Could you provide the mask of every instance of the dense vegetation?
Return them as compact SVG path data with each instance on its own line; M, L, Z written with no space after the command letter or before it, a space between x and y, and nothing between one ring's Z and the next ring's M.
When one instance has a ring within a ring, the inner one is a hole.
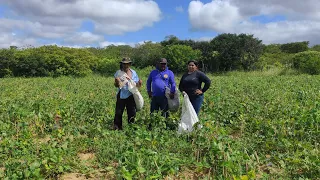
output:
M149 117L149 101L143 86L141 91L147 105L138 113L136 123L131 126L125 125L124 131L111 131L115 105L115 88L109 88L114 83L112 78L94 75L81 78L66 77L22 78L0 78L0 179L34 179L63 178L73 172L82 177L108 179L118 178L133 179L161 179L165 178L188 179L299 179L316 179L320 177L319 141L320 137L320 77L307 75L291 76L281 76L264 74L234 72L221 76L210 76L213 81L212 87L207 91L200 118L203 127L188 135L178 135L175 129L179 120L179 112L172 114L167 124L161 116ZM146 80L148 70L138 72L142 80ZM147 130L146 126L151 121L155 128L151 131ZM84 159L83 155L90 155L91 158Z
M232 179L236 180L257 179L320 179L319 139L320 107L320 45L309 47L308 42L300 42L265 45L258 39L246 34L222 34L207 42L188 40L180 40L174 36L169 36L159 43L146 42L135 46L110 46L102 48L74 48L51 46L0 49L0 117L0 179L69 179L65 176L73 175L84 178L103 179ZM169 59L169 66L176 74L176 81L179 82L179 73L186 70L185 63L192 58L201 61L201 69L207 73L212 80L212 87L206 92L204 104L200 116L201 129L197 129L190 134L177 134L177 126L180 119L180 111L171 114L170 118L166 120L158 114L150 117L149 104L144 84L141 91L146 103L144 109L138 112L135 124L129 126L125 123L123 131L111 131L114 115L116 90L113 86L113 78L109 76L119 69L119 60L125 56L131 57L134 67L144 82L155 63L161 56ZM145 126L151 122L155 128L151 131Z
M35 77L48 76L55 77L63 75L80 76L85 76L93 73L104 74L112 74L118 69L120 59L125 56L131 57L136 67L141 68L154 65L157 59L164 57L168 59L170 68L175 72L181 72L185 69L183 65L190 59L196 59L200 61L202 70L209 72L224 72L238 70L243 71L262 70L274 67L279 67L287 70L291 68L295 68L304 73L315 74L319 74L319 70L318 63L320 54L314 53L309 57L308 51L319 51L319 44L309 49L308 42L298 42L283 44L279 44L263 45L262 41L250 35L242 34L221 34L210 41L179 40L176 36L169 36L163 41L159 43L146 42L143 44L138 44L134 47L126 46L109 46L102 48L73 48L53 46L32 47L21 49L14 47L0 50L0 77ZM303 68L301 63L307 64L308 68ZM304 53L304 55L295 55L299 53Z

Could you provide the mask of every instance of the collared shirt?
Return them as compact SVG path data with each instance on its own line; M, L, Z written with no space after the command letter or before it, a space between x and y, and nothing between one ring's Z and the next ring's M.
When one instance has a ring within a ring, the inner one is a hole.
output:
M125 99L129 97L129 96L133 94L128 90L128 83L124 85L121 89L119 87L117 93L121 92L120 93L120 99ZM132 74L132 80L136 83L138 83L139 79L139 78L136 72L132 69L130 69L130 70ZM114 75L115 78L119 77L123 72L123 70L121 73L121 70L118 70Z

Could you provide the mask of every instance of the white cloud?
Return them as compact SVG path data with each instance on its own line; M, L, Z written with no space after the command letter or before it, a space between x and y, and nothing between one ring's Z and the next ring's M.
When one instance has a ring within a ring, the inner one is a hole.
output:
M260 14L272 15L277 14L283 14L287 15L288 19L291 20L299 20L303 19L316 20L320 20L320 13L319 11L320 1L316 0L303 0L305 1L297 0L284 1L274 0L267 0L269 1L261 0L229 0L231 4L239 8L242 15L249 16Z
M120 34L139 30L146 26L150 26L155 22L160 21L161 12L156 2L152 1L138 0L107 0L109 1L101 0L68 0L70 1L54 0L45 1L41 0L30 0L26 1L16 0L4 0L12 10L19 15L27 18L33 22L37 22L42 25L68 26L71 28L76 28L80 26L82 21L88 19L97 24L97 31L102 33L111 34Z
M13 18L0 18L0 33L11 34L15 31L21 31L24 37L18 36L23 39L28 38L38 39L36 38L53 39L63 39L64 42L85 44L88 43L97 43L103 41L101 38L103 34L111 35L137 31L150 26L161 19L161 12L156 2L151 0L66 0L49 0L45 1L41 0L30 0L26 1L16 0L2 0L1 3L6 5L10 10L10 16L5 17L15 17ZM83 21L89 21L94 24L94 28L93 32L88 32L76 33L82 25ZM0 40L2 42L5 40Z
M175 8L176 11L180 13L183 13L184 11L183 7L181 6L179 6Z
M10 34L0 34L0 48L9 48L11 46L23 47L32 46L37 46L38 44L36 40L37 39L29 38L24 38L26 39L19 38L14 35Z
M263 42L267 44L274 43L281 43L301 41L309 41L313 44L320 43L320 37L318 33L320 30L320 22L308 21L283 21L281 22L273 22L265 24L260 24L249 22L244 23L239 26L239 32L244 33L249 33L253 34L263 40Z
M313 44L320 43L320 35L316 32L320 32L320 11L315 7L320 7L320 1L316 0L309 0L301 1L297 0L285 1L272 0L268 1L256 0L216 0L209 3L205 4L200 1L194 1L190 2L188 11L189 15L189 19L194 30L212 30L221 33L244 33L253 34L257 37L263 40L264 43L282 43L298 41L309 41ZM256 21L252 21L251 18L255 16L279 16L279 15L283 16L287 19L281 21L261 23Z
M67 34L72 32L76 30L76 28L75 27L60 25L55 26L53 25L48 25L42 24L38 22L34 22L25 20L19 20L4 18L0 18L0 24L1 24L0 28L0 32L2 33L6 33L18 30L19 31L23 32L26 36L31 36L35 38L60 38L66 36Z
M99 43L100 47L104 47L112 45L118 46L123 45L128 45L132 47L134 47L136 43L132 43L122 42L116 42L104 41Z
M112 45L118 46L123 45L128 45L132 47L134 47L145 44L147 42L151 42L148 40L144 40L146 41L134 42L116 42L104 41L99 43L100 48L101 47L104 47ZM153 43L157 43L158 42L150 41Z
M210 41L214 38L210 37L203 37L199 38L193 39L195 41Z
M67 43L78 44L89 44L98 42L103 41L104 37L100 35L96 35L91 33L92 32L78 32L68 37L63 40Z
M222 1L219 0L215 1L210 2L212 3L204 4L199 1L194 1L190 2L189 7L189 18L191 23L195 29L214 30L219 32L224 31L226 31L231 28L237 23L241 21L241 17L238 11L238 7L233 6L227 1Z

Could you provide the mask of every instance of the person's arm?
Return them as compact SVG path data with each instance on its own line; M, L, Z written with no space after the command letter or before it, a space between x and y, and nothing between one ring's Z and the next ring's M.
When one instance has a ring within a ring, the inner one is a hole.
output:
M119 87L120 83L120 80L118 76L117 78L118 74L118 70L114 75L115 81L114 80L114 85L115 87Z
M183 86L183 82L185 75L183 75L180 80L179 85L179 91L182 92L184 91Z
M171 86L170 92L174 94L176 90L176 85L174 75L172 71L171 72L169 78L169 82Z
M136 72L135 70L133 76L133 81L136 83L136 87L140 88L142 85L142 80L140 80L137 73Z
M147 85L147 90L149 97L152 96L151 88L152 78L152 72L151 72L148 77L146 87Z
M200 78L201 81L205 83L203 84L205 84L203 88L201 89L202 93L206 92L209 88L211 84L211 80L202 72L199 72Z

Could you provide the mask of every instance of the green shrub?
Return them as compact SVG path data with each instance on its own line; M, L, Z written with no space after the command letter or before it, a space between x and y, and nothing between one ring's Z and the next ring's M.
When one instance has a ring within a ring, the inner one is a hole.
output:
M11 70L6 68L7 69L0 69L0 77L11 77L12 75L12 71Z
M17 51L14 49L0 49L0 77L8 77L13 75L12 68L17 63L14 60L14 53Z
M160 43L145 42L144 44L136 46L136 47L133 52L132 59L134 64L133 65L137 67L142 68L155 65L155 62L162 58L163 54L163 45L162 47Z
M297 53L306 51L310 48L308 48L309 43L308 41L305 41L301 42L295 42L283 44L280 47L281 51L287 53Z
M201 56L201 51L199 50L193 50L190 46L182 45L173 45L165 47L164 53L166 58L168 59L168 64L169 68L175 72L181 72L186 71L186 65L189 60L194 59L198 60Z
M92 71L94 64L97 60L97 57L86 49L81 49L64 47L52 46L41 46L43 47L30 48L19 50L12 49L8 50L0 50L0 77L9 76L24 76L28 77L51 76L69 75L76 76L85 76L92 73Z
M314 51L307 51L305 52L297 53L293 58L293 67L304 73L313 74L311 75L320 74L320 52Z
M109 75L114 74L119 68L120 70L120 63L119 65L120 60L115 58L104 58L97 61L95 68L94 66L94 71L98 73L103 74Z

